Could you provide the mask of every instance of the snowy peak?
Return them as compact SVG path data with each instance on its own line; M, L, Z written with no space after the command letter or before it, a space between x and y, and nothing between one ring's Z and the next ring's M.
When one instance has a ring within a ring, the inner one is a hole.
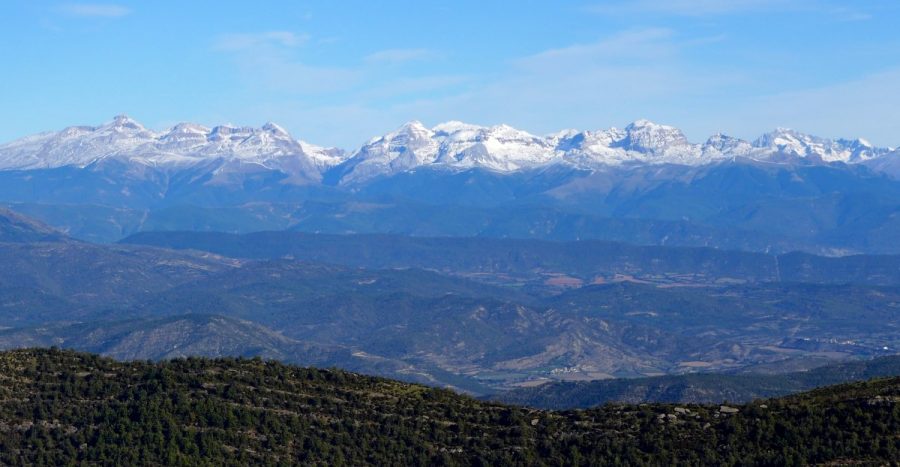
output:
M142 132L146 131L146 128L138 122L123 114L121 114L114 117L112 121L107 123L100 127L102 129L108 129L126 132Z
M42 133L0 145L0 170L46 169L66 166L91 167L102 161L111 160L132 164L141 172L140 167L152 167L162 170L177 170L188 167L216 167L216 181L242 172L274 170L286 174L288 182L307 183L320 181L327 171L329 179L343 184L355 183L425 167L458 170L477 168L506 173L558 164L584 170L595 170L618 166L670 164L696 166L739 158L784 163L801 157L816 162L863 163L878 170L883 167L900 167L900 154L889 148L879 148L862 139L826 139L783 128L765 134L751 142L721 134L713 135L701 144L690 143L679 128L641 119L624 127L584 131L571 129L540 136L506 125L482 126L456 121L445 122L429 128L419 121L411 121L382 136L376 137L349 154L340 149L322 147L295 139L281 126L269 121L259 128L228 125L209 127L193 123L180 123L164 131L154 132L126 115L119 115L99 126L72 126L57 132Z
M434 135L434 133L418 121L412 121L406 123L395 131L382 138L394 147L409 146L427 145Z
M272 122L266 122L261 128L262 130L271 134L278 137L285 138L290 138L289 133L285 129L278 125Z
M372 140L357 151L337 169L342 183L358 182L380 176L391 175L423 166L433 166L463 169L476 167L505 172L514 171L547 163L555 156L554 146L548 140L507 125L485 127L456 121L446 122L429 129L420 122L414 121L402 126L397 130Z
M853 140L839 139L834 142L837 147L842 148L848 157L848 161L866 161L886 154L891 152L892 148L877 148L872 145L866 139L858 138Z
M512 171L545 163L553 156L553 146L545 139L507 125L499 125L488 127L459 124L453 125L443 124L439 126L444 132L442 136L438 161L447 164L465 168L478 167L501 171ZM446 132L453 127L454 131Z
M630 124L624 129L628 139L636 143L640 143L641 147L655 147L668 146L674 144L690 144L681 130L673 126L658 124L647 120L641 119Z
M310 157L312 161L321 173L336 166L343 162L347 159L347 154L343 149L330 147L323 147L311 144L304 141L298 141L303 153Z
M651 153L664 150L673 146L681 146L690 144L682 132L677 128L665 125L660 125L647 120L642 119L629 124L625 129L625 138L615 144L627 150Z
M821 151L822 147L821 141L817 138L786 128L779 127L773 131L763 135L753 142L753 146L759 148L774 149L785 154L803 157L812 153L816 153L815 148Z
M786 128L779 128L762 136L752 143L754 147L773 151L787 155L804 158L815 158L827 162L840 162L851 163L860 162L885 155L890 152L890 148L874 148L867 141L860 139L849 140L843 139L834 140L812 136Z
M434 162L439 146L434 133L420 122L412 121L403 125L398 129L383 136L374 138L352 154L349 158L336 168L343 183L365 180L384 175L391 175L418 167L418 166Z
M28 137L0 146L0 170L46 169L66 166L85 167L107 160L115 160L167 170L212 163L220 165L217 173L229 172L229 167L242 167L234 170L246 170L254 166L258 170L275 170L285 172L290 180L301 182L319 181L322 171L342 161L343 151L309 145L312 154L305 153L302 142L293 139L285 129L271 122L258 128L223 125L210 128L194 123L180 123L162 132L153 132L126 115L118 115L108 122L96 127L80 126Z
M704 156L710 159L717 158L747 156L753 149L752 144L747 141L720 133L710 137L702 146L702 152Z
M437 125L431 129L433 130L438 137L445 137L451 134L461 131L476 131L482 127L458 121L449 121Z
M407 165L412 166L418 163L433 160L437 145L434 139L434 133L417 120L403 124L401 127L364 147L365 153L369 158L390 159L401 165Z
M181 123L177 124L171 128L166 132L167 135L190 134L196 134L205 136L209 134L211 130L207 127L198 124L186 122Z
M164 143L181 144L187 142L192 142L196 144L201 144L206 142L210 133L210 129L201 125L190 123L179 123L171 128L160 137L160 141Z
M615 128L602 130L573 133L559 139L557 145L557 150L563 153L563 159L574 165L591 167L627 164L651 164L668 163L694 165L705 162L700 145L691 144L680 130L674 127L655 123L644 119L629 124L622 130Z
M563 164L589 170L612 166L651 164L701 165L724 161L738 157L763 160L783 160L784 156L813 158L824 161L862 162L886 154L890 150L874 148L863 140L826 140L783 128L765 135L752 142L717 133L702 144L691 143L680 129L641 118L621 130L616 128L592 131L566 130L540 137L507 125L483 126L454 121L438 124L429 130L419 122L411 122L388 134L375 138L358 150L336 170L337 178L343 183L358 182L381 176L388 176L423 166L461 170L472 168L481 168L501 172L510 172L554 164Z
M212 128L209 137L209 141L218 142L226 142L239 143L254 133L254 129L251 127L237 127L229 125L221 125Z

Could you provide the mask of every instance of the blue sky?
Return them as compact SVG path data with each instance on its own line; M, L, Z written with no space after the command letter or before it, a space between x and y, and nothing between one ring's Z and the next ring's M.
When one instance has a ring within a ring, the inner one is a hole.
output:
M750 139L779 125L834 138L862 136L879 145L900 147L900 1L755 0L513 1L389 1L181 2L163 1L89 3L69 2L5 2L0 17L0 58L4 65L0 83L0 141L75 124L99 124L123 112L157 130L181 121L254 125L274 120L303 140L350 148L415 118L431 125L451 119L481 124L506 123L539 134L566 128L593 129L622 126L641 117L678 126L697 142L718 131Z

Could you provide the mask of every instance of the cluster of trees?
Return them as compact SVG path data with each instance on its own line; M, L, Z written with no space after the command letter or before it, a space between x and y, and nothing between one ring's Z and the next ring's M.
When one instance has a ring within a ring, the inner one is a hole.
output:
M333 370L306 369L253 359L183 359L160 363L142 362L121 363L87 354L56 350L28 350L0 353L0 464L216 464L220 465L363 464L507 465L512 464L626 465L691 463L781 465L842 461L900 462L900 377L823 389L799 396L736 406L736 411L717 406L656 404L608 405L595 409L559 412L536 410L479 401L453 392Z

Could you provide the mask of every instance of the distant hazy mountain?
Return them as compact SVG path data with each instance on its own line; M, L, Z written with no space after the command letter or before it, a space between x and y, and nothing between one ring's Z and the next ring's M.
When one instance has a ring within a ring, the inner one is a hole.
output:
M557 164L587 170L615 166L669 164L691 166L705 165L739 158L766 161L796 158L827 162L859 163L882 158L891 153L892 148L875 148L864 140L833 140L815 137L786 129L778 129L761 137L752 143L720 134L712 137L702 144L690 143L679 129L639 119L622 130L615 128L596 131L567 130L541 137L504 125L483 127L457 122L448 122L429 129L418 122L407 123L396 131L370 141L331 171L329 179L343 183L354 183L378 176L391 175L424 166L433 166L454 169L482 168L505 173Z
M187 122L162 131L150 130L122 115L110 122L96 127L79 126L23 138L0 146L0 202L82 240L115 241L136 232L152 230L189 230L241 232L291 229L310 232L535 238L553 240L598 239L660 245L701 246L771 252L802 250L820 254L899 253L900 215L900 159L894 149L874 147L864 140L824 139L781 128L751 142L717 134L703 143L690 143L679 129L639 119L623 128L592 131L567 130L540 137L505 125L485 127L452 121L430 128L413 121L352 151L319 147L296 139L274 123L250 129L223 125L211 128Z
M656 402L661 403L746 403L758 399L782 396L823 386L859 380L900 375L900 356L888 356L870 360L849 362L824 366L805 371L776 374L725 374L707 373L571 382L549 382L540 386L521 388L491 396L492 399L512 404L524 405L546 409L566 409L596 407L609 402L628 403Z
M638 246L624 243L587 240L567 242L515 239L410 237L394 235L332 235L285 231L251 233L242 235L213 232L176 232L143 232L122 240L122 244L147 245L171 249L205 251L236 258L277 260L283 258L376 269L405 268L433 269L504 285L530 286L558 291L562 288L596 283L628 280L673 286L768 282L793 282L833 284L900 285L900 255L858 255L838 257L816 256L804 253L770 254L708 248ZM569 281L558 282L561 276Z
M68 240L66 236L58 231L40 222L5 208L0 208L0 242L7 243L30 242L48 242L63 241Z
M727 370L766 365L791 365L824 358L866 357L895 353L900 346L896 308L900 298L898 286L777 283L741 283L740 276L715 278L716 267L775 266L771 258L721 255L708 250L708 261L692 262L690 251L658 252L636 250L610 261L600 283L567 291L560 295L530 294L523 283L499 270L467 271L467 259L435 265L440 270L396 269L388 257L370 262L386 269L325 265L292 260L257 261L142 246L45 243L0 243L0 327L0 349L54 344L129 358L161 358L183 355L267 355L291 361L332 364L439 385L449 385L482 394L520 383L550 378L563 380ZM537 265L528 250L499 247L500 255L487 260L527 269ZM559 269L546 271L540 280L576 288L578 281L566 275L565 254L556 254ZM858 277L872 277L893 261L889 258L857 270ZM646 272L629 278L630 262L651 263ZM684 282L711 273L705 283ZM408 254L426 249L411 242ZM815 260L794 266L817 267ZM653 271L653 257L663 259ZM606 256L599 248L594 258Z
M799 254L778 256L722 250L632 246L602 242L565 243L493 239L407 239L385 236L334 237L282 232L246 236L173 234L142 235L131 240L190 249L178 251L148 245L100 245L65 239L53 242L40 237L0 243L0 348L58 345L127 358L165 358L186 355L265 355L289 361L333 365L485 394L520 384L550 379L571 380L768 367L795 368L823 360L893 354L900 345L898 258L885 256L828 258Z
M848 163L871 162L888 156L894 149L874 147L864 140L825 139L786 129L778 129L750 142L718 134L701 144L689 142L679 129L640 119L621 129L590 131L567 130L545 136L536 136L506 125L485 127L458 122L447 122L429 129L419 122L408 122L395 131L376 138L349 154L339 149L319 147L293 138L280 126L270 122L260 128L238 127L223 125L210 128L191 123L181 123L163 131L150 130L121 114L102 126L74 126L58 131L29 136L0 146L0 170L29 170L68 167L83 168L113 160L144 167L175 171L202 166L213 175L206 183L225 183L238 175L269 170L285 174L282 182L317 183L326 172L329 179L342 184L356 183L379 176L392 175L424 166L436 166L454 169L482 168L505 173L558 164L584 169L633 164L705 165L739 157L757 160L770 160L789 157Z
M295 140L282 128L270 122L259 129L225 125L209 128L190 123L182 123L162 132L152 131L126 116L121 115L98 127L82 126L69 127L60 131L34 135L0 146L0 168L7 170L29 170L68 167L85 168L92 165L115 161L134 166L133 173L146 172L146 168L153 168L174 172L202 166L212 176L208 183L224 183L236 175L263 170L278 170L297 183L312 182L319 180L319 166L328 166L341 152L311 145Z

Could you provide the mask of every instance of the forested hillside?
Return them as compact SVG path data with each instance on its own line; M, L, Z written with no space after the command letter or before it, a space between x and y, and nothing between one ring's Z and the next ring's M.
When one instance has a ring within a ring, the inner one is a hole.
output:
M667 404L609 405L586 411L549 412L483 402L453 392L333 370L304 369L261 360L185 359L159 363L123 363L90 355L56 350L26 350L0 353L0 464L46 464L95 463L105 465L163 464L233 465L305 463L327 465L389 464L480 465L671 465L675 464L776 465L815 463L892 463L900 460L900 377L826 388L798 396L737 406L671 405Z

